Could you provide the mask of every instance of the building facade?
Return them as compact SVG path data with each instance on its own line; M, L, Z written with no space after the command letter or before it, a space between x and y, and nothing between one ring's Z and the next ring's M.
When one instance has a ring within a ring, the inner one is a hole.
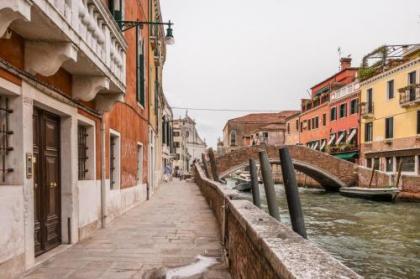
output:
M154 184L149 175L149 151L153 143L150 130L158 127L149 125L150 113L150 75L151 62L149 49L151 45L148 28L125 30L119 20L149 20L151 7L159 10L158 1L117 0L104 1L94 0L50 1L3 0L0 4L0 115L2 143L1 154L0 210L1 214L0 241L0 278L9 278L22 273L33 266L37 256L49 252L61 244L75 243L91 235L98 227L107 225L116 217L139 202L147 199L153 191Z
M330 110L331 93L338 89L355 81L357 72L357 68L351 67L351 58L340 58L340 71L311 88L311 99L302 99L301 106L302 111L300 115L300 142L315 150L325 152L329 150L334 151L332 147L335 143L331 138L334 133L332 129L340 127L334 124L331 127L331 123L337 120L337 108L334 104ZM343 108L342 115L338 114L342 118L347 115L345 110Z
M359 83L356 79L356 81L331 92L330 96L329 111L330 118L329 125L329 138L327 144L327 152L334 156L354 162L357 162L359 155L359 128L360 124L359 103L360 94Z
M372 74L366 78L360 83L361 97L361 148L362 164L369 168L373 168L388 172L397 172L401 161L401 169L403 173L408 174L418 175L420 170L420 143L419 139L420 127L420 45L411 45L407 46L383 46L364 58L369 59L370 55L387 54L382 63L367 68ZM396 49L400 49L400 56L390 55Z
M207 146L205 141L200 137L196 128L196 122L187 115L184 118L175 120L174 123L174 144L175 148L176 156L174 163L175 168L180 170L185 173L190 172L193 161L196 160L201 161L202 157L202 154L206 153Z
M287 145L293 145L300 144L300 112L298 112L286 118L286 124L285 143Z
M223 144L224 152L231 152L231 151L245 146L254 145L258 142L268 142L269 137L271 142L280 144L284 143L285 123L287 117L298 112L296 111L284 111L276 113L260 113L250 114L240 117L228 120L223 129Z

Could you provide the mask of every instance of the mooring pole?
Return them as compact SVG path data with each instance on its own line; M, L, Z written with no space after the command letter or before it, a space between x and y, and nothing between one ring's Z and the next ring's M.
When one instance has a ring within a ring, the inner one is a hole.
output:
M400 158L400 161L398 167L397 174L396 183L395 187L398 188L399 183L401 176L401 174L403 162Z
M270 215L276 219L280 221L280 217L279 210L276 199L276 196L274 188L274 184L272 176L272 172L269 160L266 151L260 151L259 154L260 163L262 175L264 186L269 212Z
M213 180L218 182L219 180L219 178L216 163L214 152L212 148L209 148L208 153L208 155L210 160L211 170L212 172Z
M280 158L283 177L283 181L285 189L289 211L290 216L293 230L304 238L307 238L306 230L304 220L299 194L296 178L292 161L287 147L284 147L279 150L279 154Z
M253 202L257 207L261 208L260 193L259 191L258 174L255 160L254 159L250 159L249 162L250 168L251 182L250 180L251 185L251 189L253 198Z
M202 153L202 161L206 177L209 178L210 178L207 166L207 163L206 158L204 153Z

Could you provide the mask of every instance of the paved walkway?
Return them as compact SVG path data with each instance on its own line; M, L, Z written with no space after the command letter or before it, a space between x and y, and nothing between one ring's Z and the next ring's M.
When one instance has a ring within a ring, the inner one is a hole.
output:
M118 218L105 229L98 231L94 236L79 243L44 263L25 277L28 278L90 278L110 278L114 279L125 278L165 278L165 275L156 275L166 269L173 273L175 267L184 266L195 262L198 255L213 257L220 257L222 253L219 233L215 218L196 185L192 183L175 181L170 183L162 184L151 200L140 205ZM203 274L180 278L231 278L223 264L219 263L206 270ZM187 274L191 270L183 268Z

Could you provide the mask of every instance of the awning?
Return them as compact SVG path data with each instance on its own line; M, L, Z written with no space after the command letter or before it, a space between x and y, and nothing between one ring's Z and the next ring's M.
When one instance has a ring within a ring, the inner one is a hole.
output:
M352 140L356 134L357 130L358 129L353 128L355 129L352 129L352 130L346 141L347 144L349 144Z
M339 145L343 139L345 135L345 134L343 131L338 138L336 142L336 145Z
M326 140L322 140L322 143L320 147L320 151L323 151L326 145Z
M351 152L349 153L344 153L338 154L334 154L335 157L345 160L356 158L358 156L358 152Z
M314 150L316 150L318 146L319 142L318 141L316 142L315 143L313 147Z
M330 141L329 139L327 146L328 144L328 146L332 144L334 140L336 135L334 134L330 137Z

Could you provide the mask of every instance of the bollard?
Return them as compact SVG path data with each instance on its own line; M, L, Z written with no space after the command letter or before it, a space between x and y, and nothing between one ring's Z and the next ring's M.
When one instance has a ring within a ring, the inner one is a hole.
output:
M272 176L272 172L270 164L266 151L260 151L259 154L260 163L262 175L267 202L268 207L270 215L279 221L280 221L280 217L279 210L277 203L276 198L274 187L274 184Z
M206 177L209 178L210 178L208 170L206 158L204 153L202 153L202 160L203 166L205 173Z
M258 175L257 170L256 163L254 159L250 159L249 162L250 168L251 182L250 180L251 185L251 189L253 198L253 202L257 207L261 208L260 194L259 191Z
M307 237L303 214L302 210L301 205L297 183L293 165L288 149L285 147L279 150L283 179L288 206L293 230L304 238L306 239Z
M208 154L210 161L211 169L214 182L215 181L219 182L219 177L218 175L216 163L214 153L212 148L209 148L208 153Z

